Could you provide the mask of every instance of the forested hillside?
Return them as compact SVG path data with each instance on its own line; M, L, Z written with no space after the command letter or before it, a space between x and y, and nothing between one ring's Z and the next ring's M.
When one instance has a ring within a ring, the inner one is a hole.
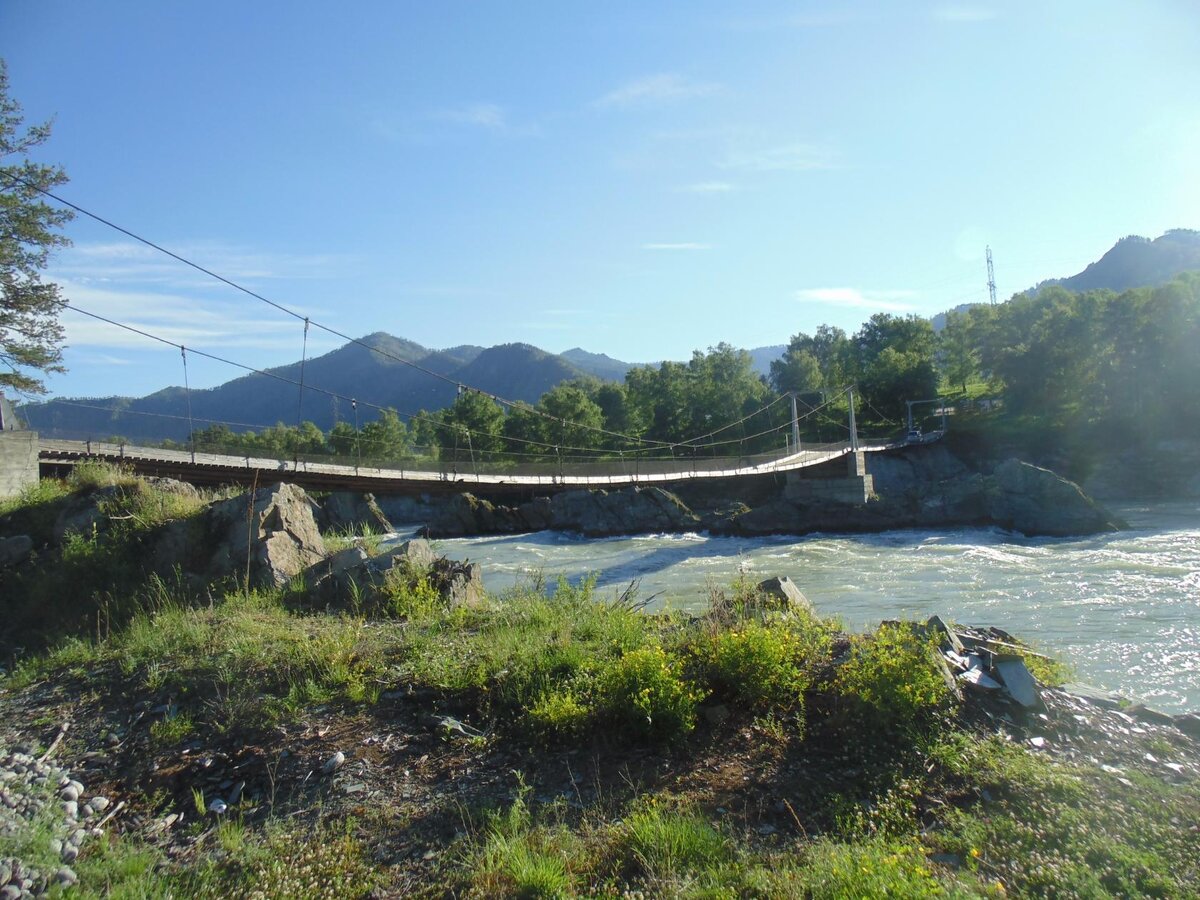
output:
M1121 292L1103 290L1075 293L1056 285L1006 302L948 314L942 332L935 334L928 319L876 314L852 335L830 325L793 336L767 380L756 374L750 353L723 344L694 354L690 361L631 368L622 384L581 377L557 384L533 402L505 408L483 392L465 391L445 410L422 412L407 423L391 413L357 432L344 420L327 435L310 423L301 429L280 426L257 435L238 435L219 427L196 435L203 447L286 453L300 452L390 458L425 457L482 461L570 460L633 454L680 458L741 454L783 449L789 440L789 391L798 394L804 441L841 441L848 435L845 387L856 385L860 430L874 435L897 435L904 427L908 401L942 397L964 417L987 406L989 426L1017 420L1039 435L1055 429L1103 429L1113 440L1200 436L1200 273L1186 273L1164 285Z
M1088 265L1084 271L1068 278L1047 280L1038 285L1038 289L1056 285L1075 291L1102 289L1121 291L1136 287L1153 287L1171 280L1181 272L1200 269L1200 231L1185 229L1173 229L1153 240L1135 235L1123 238L1097 261Z

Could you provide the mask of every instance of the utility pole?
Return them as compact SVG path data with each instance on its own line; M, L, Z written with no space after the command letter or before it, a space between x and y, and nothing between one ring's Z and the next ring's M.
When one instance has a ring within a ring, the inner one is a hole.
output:
M849 409L849 423L851 450L856 453L859 448L855 417L854 392L852 387L848 389Z
M991 306L996 305L996 291L992 253L989 245L986 248L986 258L988 278L988 286Z
M797 399L796 394L793 390L790 395L791 404L792 426L792 440L793 452L799 453L800 449L800 437L798 420Z

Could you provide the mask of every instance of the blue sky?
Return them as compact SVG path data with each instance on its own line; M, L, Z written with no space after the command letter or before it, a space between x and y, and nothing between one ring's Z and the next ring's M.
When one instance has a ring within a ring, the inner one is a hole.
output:
M876 311L930 315L962 302L986 300L985 245L991 245L1002 299L1043 279L1076 273L1125 234L1156 236L1171 227L1200 227L1200 8L1191 0L1126 2L513 4L72 2L0 3L0 51L28 122L55 117L54 136L39 156L64 165L72 179L63 196L340 331L359 336L379 329L433 347L525 341L556 352L576 346L631 361L679 358L724 340L744 348L777 343L827 322L851 330ZM57 255L52 273L76 304L180 342L262 367L300 356L301 325L81 217L68 228L74 247ZM69 374L48 381L58 396L138 395L182 380L178 353L67 313ZM196 360L189 368L193 386L221 383L238 372ZM309 352L331 350L338 342L313 334Z

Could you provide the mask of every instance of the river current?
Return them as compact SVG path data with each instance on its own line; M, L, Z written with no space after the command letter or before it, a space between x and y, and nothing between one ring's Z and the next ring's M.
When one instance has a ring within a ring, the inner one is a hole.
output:
M1113 507L1131 526L1121 533L1070 539L1026 538L996 529L964 528L902 530L866 535L820 534L743 539L690 533L592 539L552 532L437 541L440 554L481 563L486 587L500 592L540 572L551 584L561 575L573 580L595 572L600 596L615 596L636 579L640 598L654 597L647 608L703 609L711 586L728 588L741 573L758 581L773 575L789 575L822 614L839 616L848 629L867 629L886 618L924 618L935 613L966 624L998 626L1066 658L1074 668L1077 680L1172 712L1200 709L1200 502Z

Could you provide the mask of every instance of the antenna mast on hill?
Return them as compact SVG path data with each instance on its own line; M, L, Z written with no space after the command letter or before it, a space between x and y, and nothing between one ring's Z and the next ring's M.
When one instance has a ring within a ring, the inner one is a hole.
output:
M995 283L992 253L989 245L986 248L986 256L988 279L988 287L991 305L996 305L996 287Z

